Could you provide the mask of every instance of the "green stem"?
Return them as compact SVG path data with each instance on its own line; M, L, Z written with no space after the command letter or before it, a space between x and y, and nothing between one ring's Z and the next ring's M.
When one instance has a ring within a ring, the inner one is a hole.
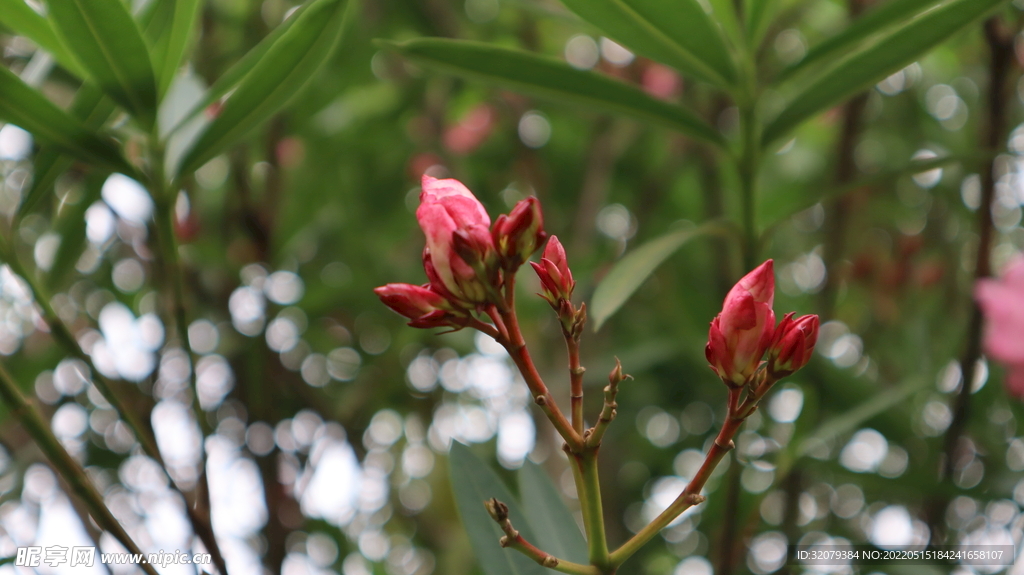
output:
M91 379L104 398L115 410L136 437L146 454L162 465L163 461L153 438L121 401L120 396L114 392L111 382L97 370L90 356L83 351L78 342L52 307L49 296L25 269L11 246L0 238L0 249L12 271L26 282L33 297L42 310L43 319L47 324L54 339L72 355L86 364L92 372Z
M760 128L755 108L756 104L752 104L743 110L741 115L743 150L738 162L738 171L740 179L742 202L742 219L744 235L744 270L751 270L756 266L759 246L759 241L756 218L758 171L760 160Z
M133 554L141 555L142 551L130 537L105 504L102 497L88 477L84 469L66 450L52 432L40 412L27 401L6 369L0 364L0 396L59 473L68 483L74 492L86 505L99 526L113 535ZM158 575L154 567L144 562L139 565L148 575Z
M575 456L574 464L579 465L584 489L580 500L584 508L590 511L584 515L587 524L589 558L590 562L604 572L611 567L603 514L603 508L597 461L597 449L589 449L582 454Z

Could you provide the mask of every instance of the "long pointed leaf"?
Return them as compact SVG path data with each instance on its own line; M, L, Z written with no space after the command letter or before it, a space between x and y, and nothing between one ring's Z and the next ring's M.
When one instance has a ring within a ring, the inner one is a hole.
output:
M611 38L642 54L720 86L730 86L736 81L736 70L717 24L708 15L697 0L676 0L669 2L658 0L562 0L564 4L583 19L600 29Z
M867 186L877 185L905 175L912 175L943 167L948 164L978 159L970 156L946 156L938 158L912 160L902 167L879 172L843 185L829 187L818 184L811 184L777 191L773 194L766 194L759 204L758 223L761 228L773 226L783 220L813 206L820 201L841 196L854 190Z
M220 113L208 126L182 161L178 173L188 173L196 169L284 107L312 78L331 53L341 37L348 3L343 0L314 0L313 4L300 14L292 16L298 19L264 54L225 103Z
M574 102L597 109L631 116L662 126L672 128L692 137L724 147L725 141L721 134L686 109L654 98L637 88L595 72L577 70L560 61L524 52L475 42L428 38L414 40L400 44L383 43L415 61L461 75L472 77L561 102Z
M138 26L121 0L50 0L48 4L50 16L55 24L58 34L95 81L111 98L131 111L147 128L152 126L156 109L156 83L149 52Z
M39 202L52 187L59 176L69 168L73 159L61 153L57 148L46 146L37 152L34 159L33 176L31 187L19 207L15 217L19 218L32 211ZM110 116L115 109L113 102L106 98L100 90L90 83L85 83L77 92L68 112L74 118L81 121L84 127L90 130L98 129Z
M225 73L221 75L207 91L202 100L195 105L172 126L168 126L165 134L170 135L177 131L237 86L248 74L271 48L292 26L312 3L306 3L299 7L290 17L280 24L229 68Z
M158 94L162 97L166 92L178 71L183 61L190 42L195 34L202 5L201 0L174 0L174 12L166 47L160 60L156 61L154 66L158 77Z
M582 533L573 516L552 481L540 466L527 460L518 473L519 491L521 495L526 520L537 537L537 543L544 551L557 557L573 562L585 564L588 559L588 547Z
M509 517L515 528L521 532L526 539L532 542L537 541L525 520L518 503L495 472L462 444L453 442L449 456L451 469L450 474L453 492L459 512L480 566L486 575L545 575L549 571L516 551L502 548L498 542L504 534L485 509L484 502L493 497L509 506Z
M765 130L762 142L766 147L783 136L807 119L843 101L909 64L957 32L965 28L1000 6L1006 4L1009 0L956 0L921 16L905 26L895 29L876 42L844 59L814 80L809 87L796 96Z
M804 58L790 66L781 73L778 82L783 81L816 63L836 54L847 53L861 41L928 8L939 4L943 0L891 0L882 3L857 19L841 32L811 47Z
M24 0L0 0L0 22L7 26L17 33L24 36L51 55L63 66L76 75L83 75L81 67L69 54L58 38L49 21L29 7Z
M31 88L5 67L0 66L0 119L15 124L31 133L44 142L49 143L87 162L106 166L114 170L132 174L133 170L109 141L102 139L86 128L78 121Z
M597 287L587 312L594 324L595 331L599 329L608 318L615 313L663 262L689 241L704 234L724 231L724 226L719 220L698 226L676 230L649 242L632 251L619 260Z

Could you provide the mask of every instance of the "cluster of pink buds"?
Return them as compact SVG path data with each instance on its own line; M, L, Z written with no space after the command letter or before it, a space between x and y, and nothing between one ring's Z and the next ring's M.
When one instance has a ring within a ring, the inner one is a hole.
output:
M974 289L974 295L986 319L986 323L983 343L985 352L990 358L1003 364L1007 368L1006 386L1010 395L1024 400L1024 256L1018 256L1008 264L1000 279L986 278L978 280Z
M788 313L776 327L773 308L774 294L773 260L768 260L742 278L726 296L721 313L712 321L705 353L712 368L729 387L758 386L758 378L765 378L770 384L799 370L809 361L818 336L819 318L815 315L808 315L793 319L794 313Z
M457 330L472 323L472 312L491 305L503 308L501 293L505 278L514 273L546 240L539 202L533 197L520 201L509 214L499 216L492 227L490 218L483 206L461 182L453 179L437 179L424 175L416 217L426 238L423 261L428 283L421 286L406 284L388 284L374 290L386 305L411 320L409 325L421 328L449 327Z

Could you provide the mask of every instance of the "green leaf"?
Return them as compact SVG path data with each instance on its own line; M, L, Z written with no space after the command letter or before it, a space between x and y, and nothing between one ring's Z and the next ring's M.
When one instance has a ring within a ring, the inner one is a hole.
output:
M902 403L914 393L926 387L930 380L925 377L914 377L898 386L885 390L873 395L862 403L824 422L799 444L796 451L796 458L804 457L817 446L855 429L864 422Z
M166 92L181 66L190 43L195 34L202 5L201 0L174 0L174 10L166 45L163 49L159 59L155 58L154 67L158 75L158 94L162 97Z
M110 141L102 139L30 87L5 67L0 66L0 119L19 126L32 134L41 141L51 144L89 163L102 165L127 174L135 174L134 170L122 157Z
M781 73L778 81L782 82L812 65L837 54L848 53L861 42L870 36L906 19L928 7L939 4L943 0L890 0L882 3L857 19L841 32L812 47L804 58L790 66Z
M145 127L150 128L154 122L157 102L156 83L149 52L138 26L121 0L48 0L50 15L62 40L104 92L135 115Z
M597 287L588 308L588 315L594 323L594 330L597 331L610 316L614 314L662 263L693 238L709 233L725 231L725 225L718 220L698 226L691 226L668 233L643 245L627 254L618 261Z
M92 204L100 198L102 187L108 176L104 173L92 173L85 181L85 194L74 204L63 204L55 219L54 231L60 235L60 242L48 274L46 280L49 292L53 294L55 290L74 268L83 251L86 240L86 223L85 212Z
M469 448L454 441L449 455L451 483L458 510L481 568L486 575L545 575L548 571L522 554L500 547L499 540L504 534L485 509L484 502L492 498L497 499L508 506L510 519L513 525L529 542L537 541L525 520L518 503L495 472L471 452Z
M717 85L725 87L733 85L736 80L736 70L717 23L706 13L697 0L676 0L669 2L662 0L561 0L569 9L616 41L637 52Z
M538 539L535 543L544 551L559 558L585 565L588 561L588 549L586 541L573 515L566 505L557 488L547 474L539 465L527 460L518 473L519 489L527 522Z
M761 228L770 227L820 202L831 198L840 197L854 190L869 186L875 186L895 179L902 176L918 174L956 162L968 162L979 158L970 156L946 156L938 158L920 159L912 160L904 166L894 169L884 170L844 185L829 186L818 184L798 186L763 195L759 207L758 221Z
M37 13L23 0L0 0L0 22L18 34L23 35L45 51L52 55L56 61L73 73L79 76L84 75L80 66L69 54L58 38L49 21L44 17Z
M32 211L38 203L53 186L59 176L69 168L72 162L71 158L61 153L58 149L49 146L45 146L35 154L32 184L17 211L16 218L20 218ZM81 121L84 127L90 130L97 130L110 116L114 110L114 104L94 85L86 82L78 91L68 111L71 116Z
M595 72L578 70L561 61L520 51L475 42L428 38L397 44L381 43L418 62L447 71L494 83L564 103L577 103L601 110L635 117L657 125L671 128L695 138L724 147L725 141L721 134L684 108L652 97L636 87Z
M975 22L1009 0L955 0L945 5L926 13L906 25L893 30L877 41L844 59L814 80L809 86L793 99L765 130L762 143L766 147L785 135L805 120L869 87L912 62L954 34Z
M197 103L172 126L165 131L169 135L175 133L235 87L256 65L277 41L289 30L299 17L313 3L308 3L301 6L287 19L279 25L244 55L213 83L202 99Z
M343 29L347 3L343 0L315 0L307 10L292 16L296 22L274 42L245 77L224 104L218 116L210 123L183 160L177 173L190 173L271 117L287 104L314 76L327 59L340 39Z

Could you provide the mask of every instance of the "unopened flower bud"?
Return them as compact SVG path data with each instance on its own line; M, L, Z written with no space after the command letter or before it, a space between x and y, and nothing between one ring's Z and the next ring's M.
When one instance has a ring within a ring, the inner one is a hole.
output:
M461 327L464 322L460 316L452 313L453 309L448 301L429 287L398 283L393 283L379 287L374 290L383 303L398 313L410 319L409 326L423 328L448 327Z
M517 203L508 215L502 215L498 217L493 226L493 240L502 262L502 267L507 270L515 270L533 254L540 246L546 237L543 227L543 219L539 202L536 197L530 197Z
M433 274L431 284L445 289L437 292L448 294L454 301L467 304L474 304L486 302L491 293L486 284L488 277L480 277L480 269L487 268L494 257L493 243L489 231L490 219L482 205L462 183L452 179L439 180L428 176L423 176L421 202L415 214L426 237L427 251Z
M548 241L543 253L540 263L530 262L541 282L544 292L543 297L557 310L559 300L570 300L572 295L575 284L568 266L565 251L557 236L551 236Z
M742 278L728 293L723 304L722 312L712 321L705 353L711 366L723 381L731 385L743 386L756 371L772 337L775 319L772 307L774 296L773 261L768 260Z
M820 322L817 315L806 315L794 320L794 311L786 314L775 329L774 335L768 349L767 369L770 375L776 380L789 375L802 368L810 360L818 335Z

